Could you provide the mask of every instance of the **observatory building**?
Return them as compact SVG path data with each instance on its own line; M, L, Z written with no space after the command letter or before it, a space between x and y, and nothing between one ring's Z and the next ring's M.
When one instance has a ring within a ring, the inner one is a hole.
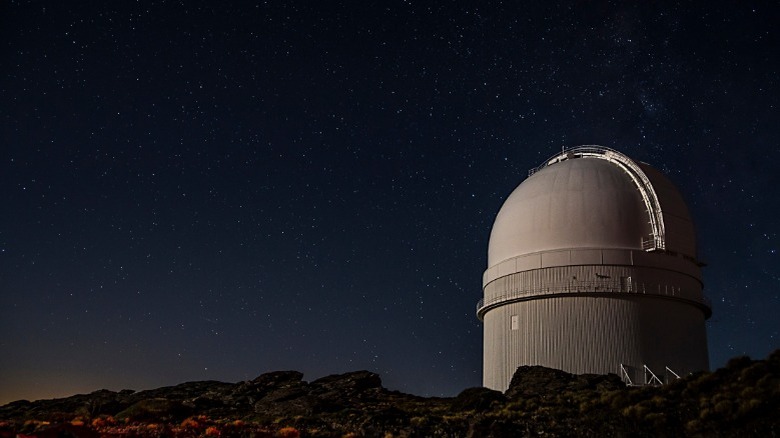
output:
M701 266L696 257L695 230L685 202L671 182L653 167L601 146L583 146L564 151L529 172L529 177L514 190L498 212L489 240L488 267L483 276L484 298L477 304L477 317L484 322L484 387L505 391L518 366L540 365L572 373L619 374L627 384L660 384L691 372L709 369L705 321L711 314L711 307L702 294Z

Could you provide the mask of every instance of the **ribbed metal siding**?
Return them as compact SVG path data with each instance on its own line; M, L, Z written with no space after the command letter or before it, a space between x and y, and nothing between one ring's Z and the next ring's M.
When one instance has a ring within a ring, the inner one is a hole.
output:
M540 365L575 373L619 373L620 363L639 370L645 364L661 372L667 365L679 374L708 368L703 315L699 309L685 304L643 296L629 296L625 298L576 296L547 298L508 304L492 310L485 315L484 384L487 388L505 391L514 372L520 365ZM519 330L511 330L511 315L519 315Z

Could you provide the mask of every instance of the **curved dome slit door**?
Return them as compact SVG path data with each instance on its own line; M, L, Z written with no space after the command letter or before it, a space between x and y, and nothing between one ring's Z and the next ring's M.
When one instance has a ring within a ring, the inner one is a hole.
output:
M582 146L563 151L529 172L529 177L516 188L502 206L493 225L488 248L488 267L483 276L483 298L477 305L477 317L484 322L483 386L504 392L518 366L540 365L573 373L618 374L629 384L657 384L709 367L705 326L705 320L711 316L711 306L702 294L701 265L696 258L695 229L684 201L674 185L656 169L602 146Z

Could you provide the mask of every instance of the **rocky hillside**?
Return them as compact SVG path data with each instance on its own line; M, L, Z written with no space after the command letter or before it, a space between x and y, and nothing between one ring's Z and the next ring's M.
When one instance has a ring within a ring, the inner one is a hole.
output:
M147 391L102 391L60 399L35 401L19 401L0 407L0 437L27 436L51 437L62 436L207 436L244 437L348 436L391 437L644 436L776 436L780 434L780 349L765 360L733 359L726 367L713 372L692 375L662 387L626 387L616 375L574 375L541 367L520 367L506 393L471 387L454 398L424 398L385 389L378 375L365 371L330 376L306 383L298 371L286 371L264 374L253 380L234 384L211 381L193 382Z

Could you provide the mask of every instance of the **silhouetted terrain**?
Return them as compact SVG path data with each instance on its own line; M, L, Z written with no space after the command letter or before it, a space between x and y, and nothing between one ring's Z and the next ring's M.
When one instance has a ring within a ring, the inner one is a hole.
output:
M384 389L378 375L365 371L329 376L307 383L297 371L283 371L264 374L254 380L232 384L212 381L193 382L147 391L102 391L53 400L19 401L0 407L0 437L22 435L45 437L68 436L210 436L240 437L350 436L409 437L627 436L780 436L780 349L764 360L752 360L746 357L733 358L725 367L714 372L694 374L661 387L626 387L616 375L574 375L542 367L520 367L505 394L483 388L468 388L454 398L425 398Z

